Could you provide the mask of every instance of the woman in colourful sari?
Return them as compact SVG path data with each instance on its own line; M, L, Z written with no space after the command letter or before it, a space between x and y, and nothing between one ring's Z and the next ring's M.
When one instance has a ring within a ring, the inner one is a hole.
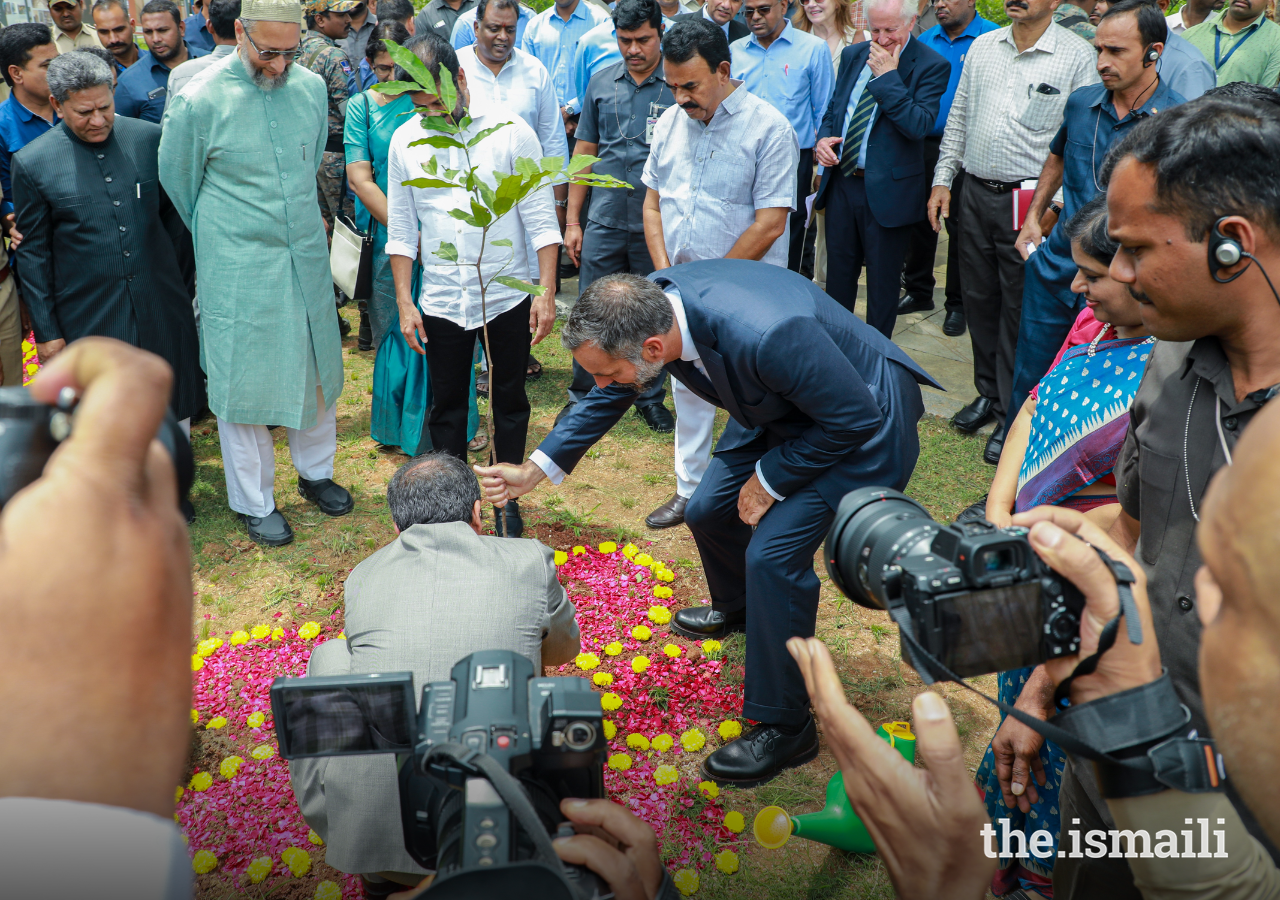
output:
M1039 382L1010 428L987 502L986 517L998 526L1010 526L1012 514L1041 505L1060 505L1080 510L1106 529L1118 512L1113 469L1127 432L1129 406L1138 387L1154 340L1143 327L1139 305L1125 285L1112 280L1107 271L1118 247L1107 234L1106 198L1100 197L1082 206L1066 226L1078 272L1071 288L1087 300L1049 372ZM1052 872L1059 834L1058 791L1065 764L1065 753L1016 720L1003 719L975 777L996 827L997 848L1001 848L1005 831L1022 832L1029 848L1032 833L1043 830L1054 837L1045 857L1009 858L1002 856L991 888L996 897L1052 897ZM1053 686L1041 667L999 673L999 698L1039 718L1046 718L1052 703ZM1016 836L1010 841L1014 849L1022 843Z

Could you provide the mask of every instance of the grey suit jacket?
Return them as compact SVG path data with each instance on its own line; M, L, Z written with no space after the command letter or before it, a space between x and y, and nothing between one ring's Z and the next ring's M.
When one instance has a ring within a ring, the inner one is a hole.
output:
M487 649L505 649L527 656L540 674L542 665L559 665L572 660L581 645L573 607L558 581L552 550L538 542L476 535L465 522L413 526L356 566L345 583L345 641L328 641L315 649L308 665L309 676L385 671L412 671L416 697L424 684L447 679L453 664L470 653ZM394 755L374 755L296 760L290 763L291 782L305 820L325 840L327 863L350 874L385 872L423 873L404 849Z

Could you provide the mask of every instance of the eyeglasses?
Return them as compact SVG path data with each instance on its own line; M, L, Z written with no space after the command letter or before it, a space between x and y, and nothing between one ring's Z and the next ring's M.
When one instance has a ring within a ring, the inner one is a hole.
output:
M749 19L757 16L764 17L775 4L765 4L767 5L756 7L744 7L743 12L744 18Z
M394 73L394 65L388 65L384 66L380 65L374 65L372 70L379 81L390 81Z
M258 48L246 30L245 37L261 61L265 62L269 62L282 57L291 62L296 60L302 53L300 45L291 49L285 50L262 50Z

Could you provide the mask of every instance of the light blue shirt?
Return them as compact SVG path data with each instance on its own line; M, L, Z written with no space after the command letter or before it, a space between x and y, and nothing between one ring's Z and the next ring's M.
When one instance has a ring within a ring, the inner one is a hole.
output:
M475 27L476 12L474 8L459 16L455 22L452 30L450 40L453 47L458 50L476 43ZM535 14L533 10L521 3L518 9L518 15L516 41L517 46L521 44L527 25Z
M812 148L834 86L834 75L830 52L825 41L796 29L788 20L782 31L767 49L761 46L754 34L731 43L732 77L743 81L749 91L767 102L785 116L795 130L801 149Z
M616 33L613 21L610 17L590 30L579 40L574 61L574 78L575 98L571 113L580 113L582 102L591 78L598 72L623 60L617 44ZM674 21L664 16L663 21L665 28L673 27Z
M579 41L593 28L608 18L607 14L585 0L578 0L567 22L558 15L554 5L534 16L526 29L521 42L521 49L540 60L550 73L559 105L577 111L579 103L574 84L573 70Z

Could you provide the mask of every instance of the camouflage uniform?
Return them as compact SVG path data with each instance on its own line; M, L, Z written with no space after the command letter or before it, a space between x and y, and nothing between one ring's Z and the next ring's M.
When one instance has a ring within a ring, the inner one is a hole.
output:
M349 96L347 84L353 70L345 51L340 48L333 39L316 30L309 30L301 44L299 64L325 79L328 95L328 141L317 176L320 208L326 225L330 232L345 191L345 155L342 147L346 108ZM313 15L319 12L349 12L359 4L354 0L310 0L304 7L307 13ZM344 209L351 204L341 203Z
M1059 5L1053 14L1053 21L1091 43L1095 39L1096 27L1090 23L1088 15L1083 9L1070 3L1063 2Z

